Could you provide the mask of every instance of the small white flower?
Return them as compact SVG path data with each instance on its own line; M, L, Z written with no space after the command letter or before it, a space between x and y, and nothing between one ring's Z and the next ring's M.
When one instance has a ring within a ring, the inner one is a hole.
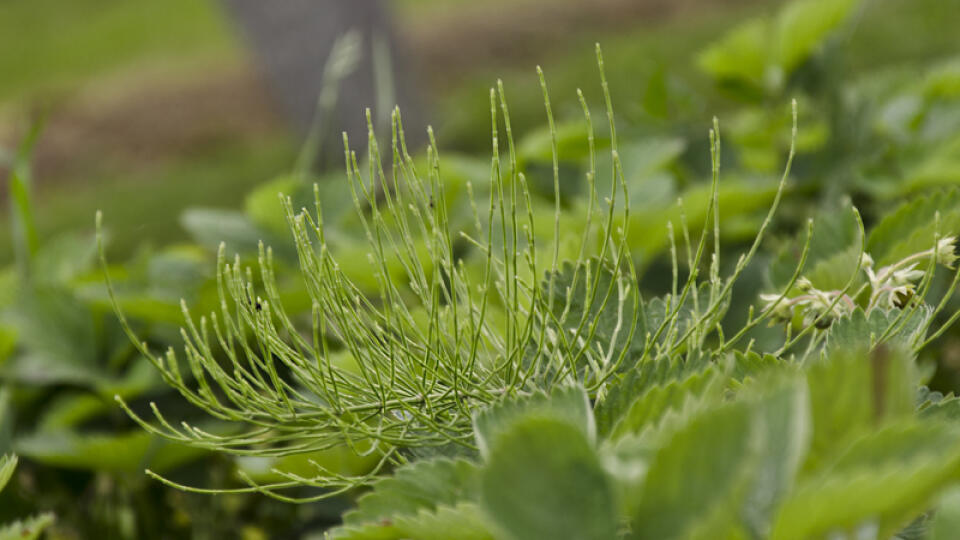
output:
M906 268L894 272L890 280L895 286L910 284L920 279L925 275L924 271L916 269L917 263L914 263Z
M952 269L957 257L955 250L957 237L953 236L948 236L939 240L936 247L936 262Z
M782 295L778 294L760 294L759 297L761 301L765 302L768 306L772 304L780 299Z
M880 288L882 285L880 282L880 280L872 268L866 268L865 270L867 274L871 287L875 290Z
M796 302L779 294L761 294L760 299L765 303L764 310L768 310L775 304L777 304L771 313L772 316L782 319L790 319L793 315L793 306L797 303L802 303L802 301Z
M889 308L903 308L913 296L914 292L914 284L905 284L894 287L888 292L887 299Z

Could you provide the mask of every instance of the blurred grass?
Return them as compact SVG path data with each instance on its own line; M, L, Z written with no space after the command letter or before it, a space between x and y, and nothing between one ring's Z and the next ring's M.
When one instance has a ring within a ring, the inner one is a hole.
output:
M203 206L231 209L239 208L248 192L260 183L288 169L295 156L292 143L283 139L265 138L253 144L226 144L183 159L160 163L147 168L127 173L108 172L94 181L72 183L68 186L56 186L40 192L35 216L41 238L70 230L92 231L94 211L102 209L111 239L111 252L128 255L144 244L162 245L185 237L179 223L180 213L187 208ZM9 236L5 233L0 239L1 260L9 261L11 253ZM4 210L4 229L9 218Z
M455 12L466 5L474 8L479 4L471 0L392 0L391 5L395 12L401 19L412 20ZM542 3L542 0L486 0L482 3L483 9L498 9L504 7L516 8L518 5ZM557 0L549 0L552 2Z
M137 86L143 70L155 71L158 65L167 77L195 77L199 65L205 70L240 63L245 52L219 2L208 0L7 0L0 3L0 111L13 118L17 110L38 100L45 102L86 86L118 85L109 91L122 96L124 85ZM239 207L246 193L256 185L291 167L297 143L281 133L267 133L256 143L218 144L192 150L188 155L130 170L107 167L62 179L38 178L38 184L48 184L36 195L36 220L42 238L72 229L89 230L95 209L103 209L111 232L113 252L130 253L144 240L160 244L185 237L178 221L183 209L196 206ZM393 5L402 17L415 17L441 6L447 10L454 1L400 0ZM12 260L8 207L0 207L0 264Z
M574 90L582 88L590 103L600 103L599 82L593 44L599 40L603 46L607 74L619 115L636 118L648 91L647 82L656 74L664 73L668 76L692 84L691 90L705 96L703 86L711 83L697 71L694 60L697 52L737 24L761 14L775 12L779 2L735 6L705 2L703 8L688 11L655 25L638 25L634 29L598 37L595 33L570 34L561 51L541 61L558 115L579 118L581 114ZM851 76L889 66L907 65L960 55L960 0L868 0L846 52ZM535 80L534 61L521 67L481 66L435 99L440 141L454 141L462 150L489 151L489 111L485 106L490 86L499 78L504 80L510 100L511 119L517 132L538 127L545 121L541 91ZM704 125L731 104L718 98L701 111Z
M713 7L656 25L642 25L631 30L604 36L600 40L603 47L606 71L619 113L628 115L640 106L651 74L660 69L667 70L671 76L697 78L692 62L693 54L747 14L756 12L756 6L752 10ZM504 80L510 102L511 120L519 133L545 123L542 92L537 84L534 66L532 62L528 66L507 68L486 66L470 74L437 99L440 139L449 137L457 141L458 146L476 151L489 151L489 110L485 106L490 86L498 79ZM559 117L580 118L582 113L574 91L581 87L588 102L597 105L602 101L594 44L599 40L595 32L581 35L573 34L566 40L563 52L544 59L540 64L546 75L555 109Z
M42 95L105 81L122 93L125 80L135 86L144 67L164 64L167 77L195 77L198 66L231 66L243 61L243 50L218 2L207 0L5 0L0 9L0 112ZM115 250L127 253L146 238L159 243L184 237L178 223L180 211L191 206L236 207L250 187L290 168L297 144L280 133L264 133L258 143L217 143L159 163L130 165L128 169L102 169L63 181L40 179L39 184L49 184L38 196L37 218L42 236L76 227L89 228L95 208L103 209L113 232ZM662 22L615 33L573 29L557 47L535 53L546 71L558 117L580 115L574 92L581 85L591 103L599 103L599 90L592 44L599 39L604 45L608 73L619 113L629 117L639 110L651 75L661 72L698 84L706 84L693 68L692 55L733 25L762 10L775 8L773 3L735 8L717 1ZM956 26L960 0L872 0L861 21L850 50L849 64L855 70L960 53ZM487 89L500 76L506 83L515 128L519 133L543 123L542 99L532 67L536 59L508 66L473 65L426 99L434 104L438 139L447 146L486 152L489 144ZM453 11L468 0L392 0L401 23ZM0 233L0 261L10 260L8 233ZM723 113L719 102L702 111L705 126L711 115ZM0 231L9 229L4 207ZM494 0L496 6L508 1Z
M5 0L0 3L0 94L0 103L76 85L117 70L129 68L137 64L160 62L190 63L195 61L228 60L243 53L219 2L210 0ZM392 6L401 18L418 18L432 13L452 10L468 0L394 0Z
M78 84L119 69L125 69L140 63L171 61L190 63L202 57L229 58L238 54L238 46L217 3L207 0L4 0L0 5L0 91L0 103Z

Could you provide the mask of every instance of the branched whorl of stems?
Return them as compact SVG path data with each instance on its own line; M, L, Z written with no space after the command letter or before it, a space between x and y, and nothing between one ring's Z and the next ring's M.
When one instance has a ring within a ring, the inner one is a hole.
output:
M108 290L126 333L172 387L191 403L234 428L215 434L185 423L174 425L153 405L153 420L142 418L118 398L125 410L148 431L180 442L239 455L284 456L348 445L358 453L380 455L383 463L403 460L402 449L456 445L472 451L471 413L476 409L509 397L550 390L554 385L582 384L594 398L602 395L604 385L623 368L653 358L702 347L725 309L733 282L756 251L759 239L725 284L719 278L718 188L719 139L714 130L712 201L690 264L690 280L665 301L658 325L647 326L626 234L631 209L619 156L611 100L597 49L612 144L609 200L598 198L592 119L580 93L591 142L583 237L568 280L559 280L562 268L558 255L560 202L556 196L551 246L538 246L532 196L518 163L503 84L490 91L493 148L489 184L468 187L473 219L459 219L445 194L438 149L431 132L425 167L408 155L399 111L393 113L390 169L385 170L372 126L367 143L366 175L344 135L347 181L367 244L369 268L377 289L364 291L346 275L329 246L318 191L315 212L294 208L290 198L281 196L297 251L305 291L313 305L307 323L283 309L271 249L261 246L256 266L244 266L238 256L228 263L222 244L218 256L217 277L219 310L196 319L184 304L183 353L156 354L136 336L123 315L107 275ZM344 489L369 480L377 472L351 479L318 468L318 477L247 488L278 496L274 490L300 484ZM697 273L711 236L715 244L707 300L702 306ZM599 331L602 316L615 312L612 332ZM490 193L484 212L472 198L475 190ZM693 297L689 323L682 327L678 319ZM465 257L454 246L460 242L474 247ZM543 89L550 126L553 120L545 83ZM786 172L779 185L772 216L788 176ZM766 317L765 313L747 323L750 327ZM720 343L720 354L735 340ZM507 150L501 148L501 122ZM558 156L554 134L554 164Z

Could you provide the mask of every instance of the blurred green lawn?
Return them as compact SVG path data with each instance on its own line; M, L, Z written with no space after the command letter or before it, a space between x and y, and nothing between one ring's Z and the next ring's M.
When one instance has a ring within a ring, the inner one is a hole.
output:
M78 89L137 83L143 70L161 70L166 77L189 77L210 65L224 70L242 63L245 52L218 2L208 0L7 0L0 7L0 122L17 123L23 130L23 111L37 102L61 101ZM43 237L74 228L89 229L96 209L103 209L113 233L115 251L129 252L145 239L159 243L184 237L177 221L182 209L193 206L237 207L246 192L259 183L290 168L296 152L296 142L283 133L266 133L253 141L221 144L193 149L188 155L126 171L107 168L90 172L90 178L38 179L35 183L44 185L35 198L37 227ZM402 17L420 15L441 3L433 0L402 0L395 3ZM11 260L7 207L0 209L0 263ZM443 0L445 11L455 2Z
M38 96L61 96L81 87L120 86L137 80L142 70L160 65L167 77L193 77L200 66L235 67L244 63L243 50L218 2L207 0L7 0L0 5L0 120L12 118ZM296 141L279 130L233 143L224 141L149 165L93 170L88 177L50 180L37 197L36 217L42 235L79 227L90 229L95 209L104 209L118 252L128 252L146 239L160 243L184 237L177 220L182 209L192 206L236 207L250 187L290 168L296 152ZM680 16L602 37L614 96L620 110L628 112L642 97L644 79L661 68L697 82L690 56L748 14L774 7L769 2L750 7L724 7L705 1L711 7L683 11ZM856 68L909 62L960 50L956 25L960 0L875 0L868 3L851 49L850 65ZM489 145L486 90L498 75L506 82L518 131L542 123L542 102L530 62L522 67L482 65L468 70L439 95L428 94L441 143L461 148L483 150ZM561 47L542 58L561 115L565 104L576 108L574 89L582 85L591 99L598 98L596 70L592 47L597 32L571 33ZM454 11L468 0L393 0L402 24ZM11 259L5 207L0 226L0 262Z
M237 47L217 6L209 1L185 0L35 0L9 0L0 4L0 52L0 103L60 87L76 85L138 63L162 61L190 62L204 55L227 59L237 55Z
M241 53L240 47L220 4L212 0L18 0L0 2L0 74L0 104L39 92L78 85L122 69L153 62L172 62L183 65L213 59L223 62L235 61ZM459 5L470 3L466 0L394 0L393 4L402 20L453 10Z

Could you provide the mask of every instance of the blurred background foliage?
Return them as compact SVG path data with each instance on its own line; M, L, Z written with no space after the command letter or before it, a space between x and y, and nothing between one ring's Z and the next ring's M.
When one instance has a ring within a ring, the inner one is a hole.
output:
M52 538L306 537L335 522L350 498L317 505L288 505L256 495L208 496L171 490L143 475L146 467L187 484L211 487L239 486L238 469L263 480L274 466L301 471L311 458L341 471L360 471L371 464L346 450L270 461L253 458L234 460L157 440L132 423L112 401L119 394L140 411L156 403L179 418L197 419L128 343L109 307L96 261L92 233L93 212L101 208L107 217L111 269L125 312L156 350L178 343L182 297L201 314L217 305L213 273L218 242L251 259L260 240L274 246L287 310L308 313L276 191L285 191L301 206L313 203L312 182L318 180L332 243L361 289L377 287L365 272L361 232L339 169L305 178L293 171L302 142L281 121L248 54L220 5L209 0L11 0L0 5L0 169L6 179L0 253L0 383L8 389L0 414L0 454L12 450L22 456L14 484L0 495L0 524L35 511L55 511ZM542 199L544 244L552 238L553 168L541 94L531 66L541 64L547 75L560 132L562 236L581 232L587 149L586 128L575 90L582 86L593 111L598 148L606 146L592 43L602 42L621 135L621 154L634 208L629 226L643 287L660 292L669 287L667 224L680 224L679 197L689 224L701 223L708 203L709 153L706 133L713 115L720 117L724 145L720 200L725 241L732 251L751 238L772 198L790 141L789 99L800 103L799 157L768 254L751 267L753 289L739 291L733 313L743 313L756 294L781 282L798 255L792 237L809 215L820 217L808 267L824 289L845 267L856 229L837 210L855 203L869 225L909 196L960 184L960 0L796 0L789 2L714 0L599 2L394 0L390 5L399 37L410 51L410 67L437 135L450 214L469 216L468 181L483 201L489 173L489 86L501 76L508 91L521 166ZM936 390L954 391L960 383L960 334L943 336L926 361ZM609 176L611 164L599 161L600 180Z

